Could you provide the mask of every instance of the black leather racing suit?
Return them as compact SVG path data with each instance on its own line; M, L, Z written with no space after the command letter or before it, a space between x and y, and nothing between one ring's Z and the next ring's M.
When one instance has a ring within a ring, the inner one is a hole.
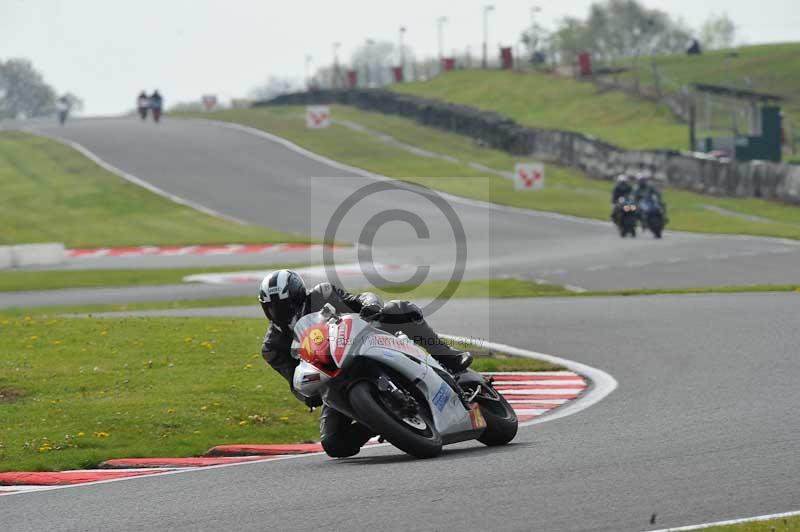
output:
M634 190L628 182L623 181L616 184L612 192L612 210L611 217L614 223L618 223L619 213L619 209L618 200L621 198L628 197Z
M374 294L367 292L355 295L328 283L321 283L309 291L300 311L289 326L293 326L299 318L311 313L320 311L326 303L330 303L340 313L358 313L366 306L376 306L381 308L381 320L376 325L382 329L393 334L400 331L419 344L437 358L459 353L450 348L433 330L424 319L420 308L407 301L392 300L385 304ZM336 411L323 406L320 418L320 436L323 447L330 456L343 457L355 455L372 435L368 429ZM291 389L294 371L299 361L291 356L291 348L293 333L290 327L281 327L271 322L262 344L262 355L268 364L287 380Z

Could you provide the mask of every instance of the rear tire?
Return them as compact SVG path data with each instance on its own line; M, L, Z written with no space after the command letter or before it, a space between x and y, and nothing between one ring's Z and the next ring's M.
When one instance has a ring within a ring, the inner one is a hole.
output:
M664 224L660 216L654 221L651 231L656 238L661 238L662 233Z
M432 422L430 416L424 409L424 405L420 406L421 412L417 415L424 424L425 428L415 428L407 422L403 421L399 414L394 412L385 405L375 384L368 381L361 381L354 385L349 393L350 404L359 421L365 424L395 446L408 454L418 458L431 458L440 454L442 449L442 439Z

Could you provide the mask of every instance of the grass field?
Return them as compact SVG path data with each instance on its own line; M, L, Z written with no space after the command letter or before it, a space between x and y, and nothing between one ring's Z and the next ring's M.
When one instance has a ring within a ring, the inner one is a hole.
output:
M462 162L451 162L412 154L396 145L384 142L372 135L335 124L327 129L310 131L305 128L301 107L278 107L232 110L209 114L190 115L239 123L274 133L315 152L339 161L388 176L413 182L454 194L512 206L562 213L604 220L608 219L611 183L588 178L572 169L551 165L547 166L545 190L533 193L516 193L510 179L484 173L467 165L466 161L478 162L496 170L511 171L515 162L520 160L500 151L475 147L469 138L418 125L410 119L361 111L350 107L333 106L333 118L342 118L394 136L398 140L459 159ZM744 234L800 238L800 209L758 199L717 198L681 190L667 189L664 196L669 205L670 229L716 233ZM709 206L747 215L761 216L764 221L754 221L707 210ZM477 187L474 181L464 177L486 177Z
M0 227L0 245L39 242L62 242L71 247L249 243L289 242L308 241L306 237L277 232L253 225L242 225L201 213L193 209L179 205L113 175L70 148L49 139L18 132L0 132Z
M298 264L279 264L275 265L228 266L156 269L96 269L88 270L0 271L0 292L9 291L46 290L50 289L135 286L171 284L181 283L184 276L203 273L270 270L284 268L298 267Z
M251 319L155 318L67 318L0 315L0 407L4 417L0 429L0 470L53 470L94 467L105 458L187 456L202 454L213 445L228 443L262 443L318 440L317 413L312 413L289 393L288 384L262 361L259 351L266 320ZM482 371L559 369L545 362L494 355L478 358L473 368Z
M471 106L482 110L499 112L524 125L542 128L578 131L595 136L622 147L631 149L686 148L688 135L687 126L674 119L667 107L644 100L635 99L619 91L599 91L591 84L542 74L501 71L462 70L448 73L429 81L392 85L390 90Z

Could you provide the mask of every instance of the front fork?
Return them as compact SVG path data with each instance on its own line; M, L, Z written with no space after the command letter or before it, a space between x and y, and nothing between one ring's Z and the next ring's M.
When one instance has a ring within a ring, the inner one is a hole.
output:
M379 392L385 396L391 405L402 415L415 415L419 413L419 404L410 393L397 387L387 375L379 375L377 382L377 388Z

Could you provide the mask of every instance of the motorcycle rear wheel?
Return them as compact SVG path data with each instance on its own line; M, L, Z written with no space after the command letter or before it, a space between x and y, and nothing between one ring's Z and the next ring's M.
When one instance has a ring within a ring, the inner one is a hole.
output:
M359 421L365 424L395 446L408 454L418 458L431 458L440 454L442 449L442 438L434 426L428 414L422 406L416 416L405 416L389 407L381 397L376 385L372 382L363 381L354 385L350 391L349 396L351 406Z

